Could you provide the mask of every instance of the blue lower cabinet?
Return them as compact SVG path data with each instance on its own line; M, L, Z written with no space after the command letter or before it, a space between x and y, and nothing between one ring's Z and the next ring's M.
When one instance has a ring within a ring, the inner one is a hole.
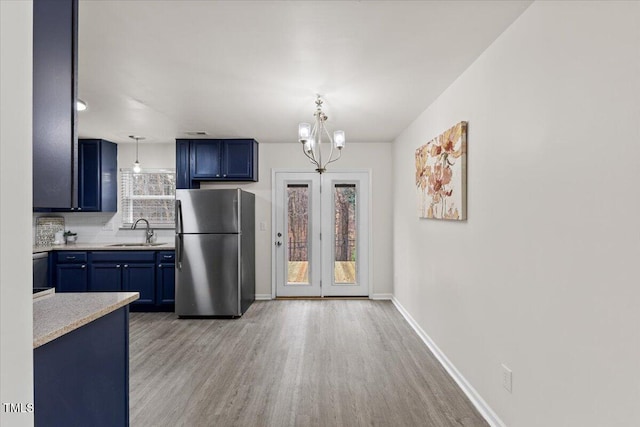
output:
M123 291L122 280L122 264L118 263L90 263L90 274L88 290L96 292L109 291Z
M158 265L158 289L159 293L158 300L158 304L163 305L171 305L175 304L175 264L162 263Z
M139 292L140 298L130 305L131 311L173 311L175 300L175 251L96 251L86 252L56 251L49 256L54 277L56 292L91 292L120 291Z
M131 292L139 292L140 298L131 304L134 305L154 305L156 301L156 288L155 263L137 263L135 264L125 264L123 267L123 290Z
M88 271L86 263L79 264L75 264L60 264L56 265L55 274L56 292L87 292L87 287Z
M36 426L77 426L108 427L129 425L129 349L128 308L125 306L93 321L50 342L34 349L33 354L34 378L34 420Z

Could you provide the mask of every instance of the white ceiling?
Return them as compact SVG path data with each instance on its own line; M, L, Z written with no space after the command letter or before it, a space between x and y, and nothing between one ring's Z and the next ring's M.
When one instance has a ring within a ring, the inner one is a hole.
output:
M425 109L526 9L531 1L108 1L80 1L79 12L79 65L78 94L90 107L79 115L78 136L103 138L118 142L130 142L127 135L142 135L150 142L171 142L176 138L186 138L186 131L206 131L211 138L252 137L261 142L297 142L297 123L313 120L315 93L324 96L329 129L344 129L348 142L390 142Z

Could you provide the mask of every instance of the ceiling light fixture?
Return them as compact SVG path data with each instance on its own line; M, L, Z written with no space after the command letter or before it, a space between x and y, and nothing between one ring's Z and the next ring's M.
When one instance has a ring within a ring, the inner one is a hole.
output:
M138 148L139 140L143 140L146 138L140 136L130 135L129 137L136 140L136 159L133 165L133 172L136 173L140 173L141 171L141 165L139 161L138 160Z
M87 109L87 104L83 101L79 99L77 99L76 102L76 110L79 111L83 111Z
M298 132L299 142L303 143L303 152L309 158L311 162L317 166L316 171L321 174L326 171L326 166L340 158L342 149L345 147L345 135L344 131L338 130L333 133L333 140L331 137L324 124L328 118L322 110L322 106L323 102L319 94L317 95L316 104L316 112L314 113L315 123L312 129L310 123L299 123ZM331 145L329 155L325 162L323 163L321 146L323 134L328 138ZM338 155L334 159L334 148L338 149Z

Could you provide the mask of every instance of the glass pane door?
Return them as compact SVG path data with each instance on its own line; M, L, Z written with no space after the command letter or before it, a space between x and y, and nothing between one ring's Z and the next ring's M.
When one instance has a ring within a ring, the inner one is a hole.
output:
M274 237L275 269L275 294L280 297L313 296L321 296L321 274L320 259L321 255L320 238L320 179L317 173L303 173L277 172L275 176L274 200L275 208L275 233Z
M334 189L334 260L334 280L336 284L356 284L357 270L357 255L356 244L358 232L357 227L357 193L355 184L335 184Z
M287 284L309 285L309 231L310 225L309 220L310 202L309 197L310 189L308 184L287 184L287 235L286 246L288 265Z
M325 172L322 176L322 225L323 265L322 292L323 296L369 296L368 282L369 224L369 176L367 172Z
M369 296L369 172L330 172L320 174L313 172L274 172L274 211L274 280L273 295L279 297L318 296Z

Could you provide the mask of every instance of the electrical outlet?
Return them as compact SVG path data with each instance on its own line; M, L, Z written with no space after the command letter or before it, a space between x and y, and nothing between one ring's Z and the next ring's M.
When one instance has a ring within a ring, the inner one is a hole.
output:
M502 369L502 384L505 389L509 392L512 393L512 372L508 367L503 364L501 365Z
M260 222L259 227L260 225L260 231L266 231L266 224L263 220L263 222Z

